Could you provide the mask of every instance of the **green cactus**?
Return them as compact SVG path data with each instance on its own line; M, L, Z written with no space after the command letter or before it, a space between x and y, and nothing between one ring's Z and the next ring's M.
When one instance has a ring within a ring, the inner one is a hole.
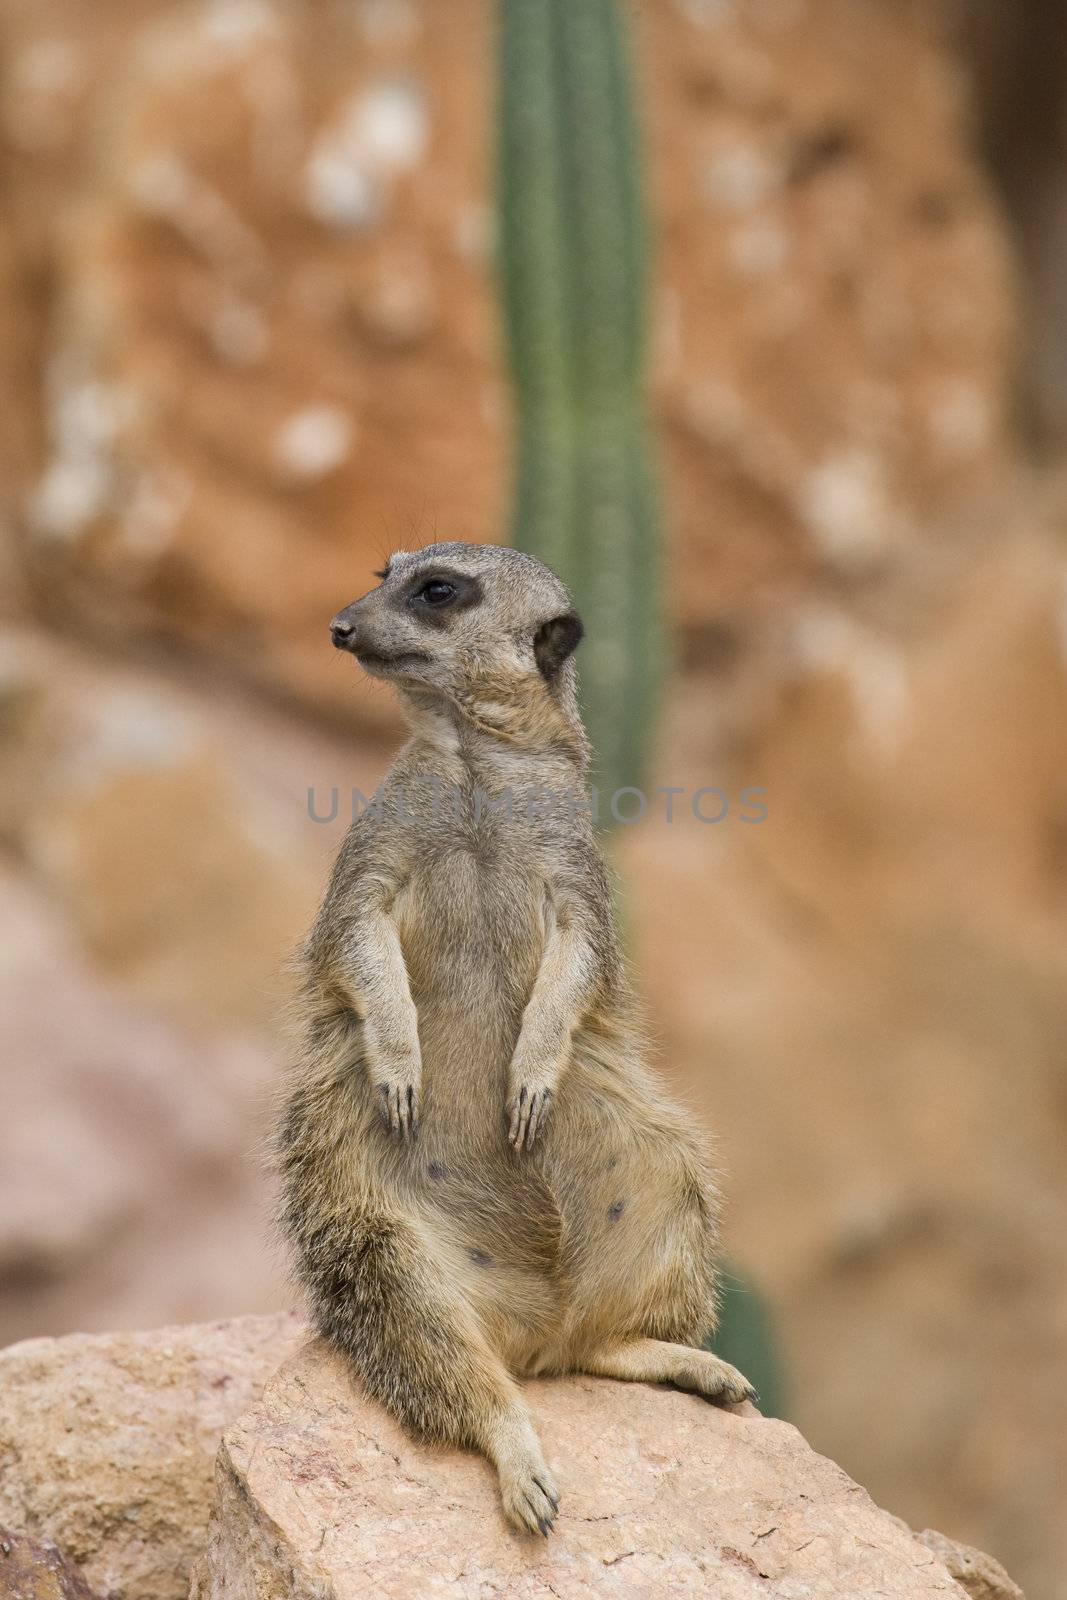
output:
M774 1316L769 1305L755 1285L731 1263L724 1263L721 1270L722 1296L717 1332L703 1342L705 1347L740 1368L758 1392L760 1410L765 1416L786 1417L787 1388Z
M624 21L617 0L499 0L499 146L500 280L517 418L513 543L547 561L569 585L589 628L581 666L583 703L595 754L594 781L606 792L643 782L665 653L661 605L660 525L652 442L644 395L646 327L645 228Z

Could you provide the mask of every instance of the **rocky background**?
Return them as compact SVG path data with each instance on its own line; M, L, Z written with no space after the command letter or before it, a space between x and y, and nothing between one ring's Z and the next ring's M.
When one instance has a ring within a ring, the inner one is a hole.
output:
M766 822L701 824L683 804L617 833L635 963L673 1080L718 1133L729 1178L729 1251L772 1303L789 1369L788 1415L894 1513L994 1552L1036 1600L1067 1595L1067 1537L1056 1485L1067 1473L1067 944L1067 498L1059 464L1067 435L1065 47L1055 4L1008 8L987 0L644 0L634 12L659 240L655 393L669 494L677 665L656 768L666 786L766 789ZM0 1040L5 1110L0 1171L0 1339L209 1319L288 1305L261 1154L286 993L285 960L313 911L353 786L370 793L398 736L390 697L328 648L325 624L391 548L441 535L499 538L507 522L508 410L492 291L489 0L0 0Z

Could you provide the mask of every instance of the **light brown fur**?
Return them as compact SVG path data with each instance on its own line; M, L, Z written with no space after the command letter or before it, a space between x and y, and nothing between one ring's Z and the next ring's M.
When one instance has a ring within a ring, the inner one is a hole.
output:
M393 556L382 585L338 615L334 640L399 689L414 730L387 778L388 794L406 788L405 814L362 815L348 833L302 958L301 1045L279 1138L284 1220L319 1326L350 1358L367 1389L418 1435L481 1450L497 1465L505 1511L520 1529L548 1531L559 1498L513 1375L577 1372L674 1383L714 1399L738 1403L752 1392L736 1369L696 1347L715 1325L717 1197L702 1139L653 1079L618 954L606 873L585 814L524 803L532 789L579 794L588 757L570 654L581 634L564 587L539 561L504 548L445 544ZM425 586L435 581L457 591L451 602ZM448 787L435 803L426 793L431 778Z

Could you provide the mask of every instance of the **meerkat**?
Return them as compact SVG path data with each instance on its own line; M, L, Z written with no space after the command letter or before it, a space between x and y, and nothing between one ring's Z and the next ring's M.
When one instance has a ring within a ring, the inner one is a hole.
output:
M554 800L583 793L589 752L579 709L573 653L584 632L563 583L538 560L506 547L441 542L390 557L377 587L333 618L332 642L398 691L412 729L374 803L350 827L300 961L299 1046L280 1127L281 1215L318 1328L348 1359L365 1388L417 1437L481 1451L496 1466L505 1515L522 1531L549 1533L561 1502L516 1377L576 1373L671 1384L728 1405L756 1398L744 1376L699 1344L716 1325L717 1190L702 1137L655 1080L617 946L609 884L587 807Z

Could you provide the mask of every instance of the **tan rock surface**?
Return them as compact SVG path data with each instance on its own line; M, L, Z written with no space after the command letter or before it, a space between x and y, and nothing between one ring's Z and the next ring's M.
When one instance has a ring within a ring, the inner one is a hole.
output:
M279 1315L141 1333L31 1340L0 1352L0 1523L36 1539L54 1541L76 1563L94 1589L130 1600L179 1600L187 1591L189 1566L203 1546L211 1507L212 1461L221 1432L257 1398L265 1380L304 1335L296 1318Z
M4 1070L2 1151L0 1155L0 1345L44 1331L142 1326L278 1307L283 1291L283 1270L267 1244L265 1218L269 1204L261 1155L275 1063L264 1045L237 1035L208 1036L170 1023L92 969L57 909L28 878L0 865L0 1057Z
M317 844L301 788L291 795L275 773L303 758L280 748L271 763L246 759L256 736L245 710L239 739L211 714L206 698L158 677L130 672L28 628L0 630L0 832L57 902L65 907L87 950L104 969L136 989L148 1003L197 1023L249 1027L275 1021L279 1005L279 974L314 910L318 864L310 855Z
M92 1600L93 1593L76 1567L53 1544L41 1544L16 1534L0 1525L0 1597L4 1600Z
M959 1584L973 1600L1024 1600L1022 1590L1009 1576L1002 1565L989 1555L931 1529L925 1529L916 1536L946 1567Z
M260 1403L225 1433L217 1468L217 1505L208 1548L193 1577L193 1600L249 1600L253 1596L407 1597L426 1594L465 1600L477 1595L546 1597L713 1594L724 1600L742 1600L757 1593L855 1600L877 1595L889 1600L963 1600L960 1591L941 1562L831 1462L814 1454L792 1426L758 1417L729 1414L681 1393L583 1378L530 1384L527 1393L564 1499L557 1532L545 1543L512 1534L500 1514L493 1472L475 1456L418 1447L375 1405L358 1394L338 1357L317 1341L295 1356L268 1385Z

